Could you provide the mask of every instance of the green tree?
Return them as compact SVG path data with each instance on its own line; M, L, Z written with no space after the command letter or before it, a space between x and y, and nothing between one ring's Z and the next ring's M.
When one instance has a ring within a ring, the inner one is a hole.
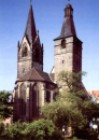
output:
M55 126L52 122L51 120L40 119L35 121L34 122L29 124L27 128L25 130L25 134L28 139L30 140L34 139L32 140L56 140L54 139L61 140L62 139L60 133L57 133L57 130Z
M82 128L86 125L87 121L87 119L82 117L84 116L83 115L81 111L78 106L77 102L79 102L79 105L81 101L79 100L76 99L78 98L73 99L73 97L75 96L73 95L72 94L69 98L69 94L67 99L63 97L60 99L59 99L56 101L50 104L48 104L42 108L42 113L45 118L48 119L52 120L55 125L61 130L64 125L68 127L72 127L73 129L73 130L77 128L81 129ZM71 96L72 96L73 96L72 98Z
M3 136L5 132L5 127L3 123L0 123L0 138L3 138Z
M11 95L9 92L5 91L1 91L0 94L0 119L4 119L8 117L12 114L12 109L9 102L9 98Z
M3 134L3 138L9 140L24 140L25 138L25 133L24 132L26 128L28 125L28 123L22 123L16 122L18 123L15 123L7 127L8 126L5 126L5 130Z
M5 128L1 125L0 128L4 128L2 129L0 129L0 132L2 132L2 135L0 135L0 139L15 140L57 140L55 139L59 140L63 140L63 137L62 139L61 134L55 126L51 120L40 119L35 121L34 121L30 123L18 123L20 122L15 123L10 126L7 127L6 125Z
M89 129L89 125L92 118L97 115L98 117L99 115L99 105L95 104L97 103L92 102L81 82L82 73L76 73L62 72L61 74L60 72L59 78L61 82L65 83L67 89L65 89L61 92L59 94L54 102L50 104L45 105L41 110L44 117L49 119L53 121L56 126L60 129L62 129L63 124L64 125L68 127L69 126L71 126L74 133L72 134L75 134L78 130L80 131ZM85 74L84 72L83 75Z
M59 81L63 83L64 83L67 88L67 91L71 92L69 93L80 91L82 91L83 86L82 88L82 82L81 81L82 77L86 75L86 73L84 72L78 72L78 73L66 71L63 71L61 72L60 73L58 76Z

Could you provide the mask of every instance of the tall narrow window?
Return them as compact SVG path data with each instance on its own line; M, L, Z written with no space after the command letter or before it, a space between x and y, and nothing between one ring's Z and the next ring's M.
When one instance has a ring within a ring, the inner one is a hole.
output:
M38 111L39 107L39 93L37 84L35 83L32 87L31 85L30 96L30 116L31 118L36 117L38 116L39 109Z
M38 62L39 62L40 53L39 52L39 48L36 48L35 53L35 61Z
M61 47L64 48L66 47L66 43L64 39L61 41Z
M27 47L24 47L22 51L22 57L26 57L28 54L28 52Z
M50 102L51 95L50 91L46 91L46 97L45 98L46 102Z
M20 110L21 116L25 116L26 114L26 87L23 83L20 87L20 102L21 106L20 104Z

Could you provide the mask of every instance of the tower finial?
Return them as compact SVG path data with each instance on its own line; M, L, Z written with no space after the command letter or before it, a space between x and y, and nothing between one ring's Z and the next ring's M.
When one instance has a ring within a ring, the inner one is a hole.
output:
M70 3L70 0L68 0L68 3Z
M30 5L32 5L32 0L30 0Z

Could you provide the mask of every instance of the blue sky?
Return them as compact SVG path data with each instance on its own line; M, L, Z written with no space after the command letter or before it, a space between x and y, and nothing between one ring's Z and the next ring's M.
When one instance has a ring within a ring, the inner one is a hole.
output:
M17 42L22 39L24 33L28 15L30 2L29 0L0 0L0 90L13 90L17 74ZM85 76L83 81L85 86L87 90L94 90L99 89L99 0L85 0L87 1L79 0L71 0L71 3L74 9L74 20L78 37L83 43L83 55L82 59L83 63L83 71L87 71L87 75L86 78ZM32 3L34 11L36 26L39 31L41 40L44 44L44 70L48 72L50 72L51 69L54 63L54 44L53 39L59 35L60 33L64 15L64 9L67 3L67 0L33 0Z

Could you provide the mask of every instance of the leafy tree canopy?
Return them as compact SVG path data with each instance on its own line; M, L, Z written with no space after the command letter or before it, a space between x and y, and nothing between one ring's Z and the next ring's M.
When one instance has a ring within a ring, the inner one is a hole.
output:
M8 117L12 114L12 109L10 105L9 101L11 94L9 92L5 91L0 91L0 119L4 119Z
M67 88L68 91L72 93L72 92L76 92L80 90L81 90L82 84L81 80L83 75L84 76L87 74L84 72L80 72L78 73L66 71L63 71L61 72L60 73L58 76L59 81L64 83Z
M68 127L69 126L71 126L75 132L78 129L84 129L87 127L89 127L89 124L93 117L97 115L98 117L99 115L99 105L97 105L94 101L93 103L91 99L88 95L87 92L82 84L81 79L82 75L85 75L85 73L76 73L66 72L62 72L61 74L60 72L59 78L61 82L64 82L67 88L67 89L62 90L62 92L59 92L59 94L56 99L53 103L47 104L41 110L44 117L49 119L53 121L56 126L60 129L62 129L63 124L64 125Z
M1 134L0 136L0 140L2 137L2 139L13 140L63 140L63 139L60 132L57 129L51 120L40 119L35 121L34 121L30 123L18 123L20 122L15 123L10 126L6 127L2 129L3 131L0 130L0 132L2 132L2 136ZM2 124L1 127L0 127L1 129L2 128Z

